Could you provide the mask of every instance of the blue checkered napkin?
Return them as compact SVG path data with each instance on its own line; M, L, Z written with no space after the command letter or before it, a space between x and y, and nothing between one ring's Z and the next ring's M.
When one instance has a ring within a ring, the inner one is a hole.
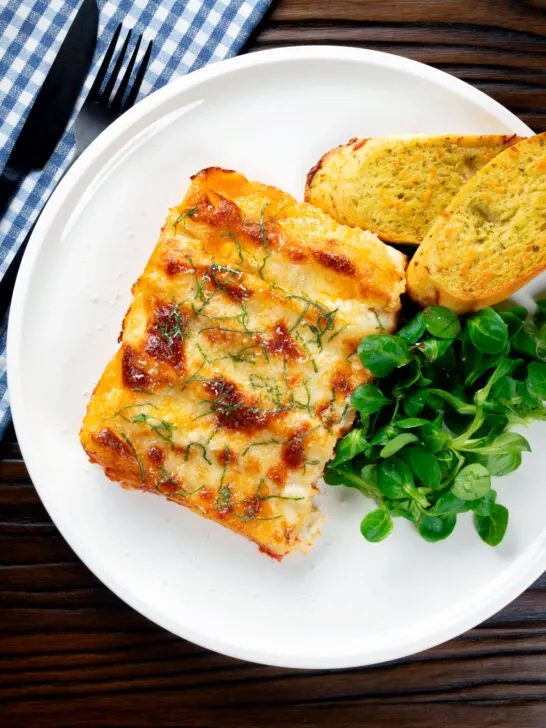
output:
M165 84L173 77L188 73L205 65L237 54L263 15L272 0L97 0L100 9L99 36L94 61L76 110L82 105L117 25L122 21L126 28L134 27L133 44L140 33L144 34L143 53L149 39L154 41L152 54L140 93L140 98ZM4 167L26 116L80 5L79 0L16 0L4 1L4 7L0 9L0 170ZM27 176L0 225L0 279L59 179L71 160L74 139L69 130L59 144L45 169ZM2 324L0 332L0 438L10 421L6 371L6 319Z

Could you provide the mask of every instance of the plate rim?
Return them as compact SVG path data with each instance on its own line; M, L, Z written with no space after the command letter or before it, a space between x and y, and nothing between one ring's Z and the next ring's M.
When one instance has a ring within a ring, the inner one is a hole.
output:
M334 669L366 666L408 656L440 644L465 632L496 613L527 589L546 570L546 528L536 541L523 569L496 588L494 597L481 603L480 607L465 611L461 618L449 621L434 631L404 640L403 650L393 647L365 652L329 655L319 658L302 655L285 658L269 649L242 647L228 639L209 638L207 634L176 621L168 615L161 613L104 570L100 559L94 556L95 550L77 539L77 532L57 513L54 519L48 507L47 486L41 482L39 456L29 436L23 419L24 405L23 385L19 363L27 294L38 256L47 239L48 233L70 192L118 138L170 100L211 79L247 68L293 61L321 60L327 62L337 60L376 65L406 72L433 82L481 106L517 133L526 135L535 133L508 109L478 89L447 73L423 63L393 54L350 46L302 45L259 51L218 62L171 81L142 100L108 127L88 148L67 172L47 202L30 239L16 282L9 317L7 341L7 373L13 423L22 454L34 487L57 529L78 557L103 584L132 608L161 627L182 638L224 655L257 663L286 668L319 669Z

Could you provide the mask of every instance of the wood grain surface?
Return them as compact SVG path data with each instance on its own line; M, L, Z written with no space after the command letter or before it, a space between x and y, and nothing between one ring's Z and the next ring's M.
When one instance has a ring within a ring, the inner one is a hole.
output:
M370 668L342 671L299 671L258 666L223 657L176 638L134 612L112 594L84 567L54 527L30 483L12 430L0 447L0 724L3 728L85 726L168 726L246 728L301 726L341 728L396 726L416 728L459 727L543 728L546 724L546 576L496 616L457 639L410 658ZM546 0L277 0L252 38L246 51L296 44L344 44L387 51L422 61L460 77L500 101L536 130L546 129Z

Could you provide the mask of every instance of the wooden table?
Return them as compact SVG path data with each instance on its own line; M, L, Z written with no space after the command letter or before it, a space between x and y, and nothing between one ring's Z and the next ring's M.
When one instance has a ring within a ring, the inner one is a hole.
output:
M363 726L460 727L546 727L546 576L495 617L459 638L419 655L372 668L335 672L299 671L258 666L220 656L181 640L155 626L116 598L81 564L50 521L29 480L12 430L0 448L0 724L6 728L46 726L183 726L204 728L220 725L226 728L304 726L338 728ZM277 0L249 44L248 50L304 43L346 44L390 52L423 61L464 79L499 100L536 130L546 129L546 0Z

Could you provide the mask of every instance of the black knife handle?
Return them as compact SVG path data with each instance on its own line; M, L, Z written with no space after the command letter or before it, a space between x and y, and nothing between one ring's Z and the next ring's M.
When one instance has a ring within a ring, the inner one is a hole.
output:
M11 200L18 188L22 176L20 173L6 167L0 177L0 219L3 217L8 207Z

